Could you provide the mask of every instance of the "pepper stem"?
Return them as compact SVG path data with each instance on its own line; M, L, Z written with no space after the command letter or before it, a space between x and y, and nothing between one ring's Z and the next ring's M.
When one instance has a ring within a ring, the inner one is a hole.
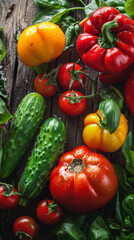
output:
M114 21L105 22L107 23L103 24L101 31L101 34L99 35L97 40L100 46L101 47L106 48L106 49L115 47L117 39L116 37L116 33L112 32L110 29L114 27L118 27L117 20L112 20Z
M103 38L105 42L110 44L113 43L114 39L113 35L111 34L109 30L114 27L118 27L117 20L113 20L115 21L110 21L105 23L103 26L101 31L102 33Z

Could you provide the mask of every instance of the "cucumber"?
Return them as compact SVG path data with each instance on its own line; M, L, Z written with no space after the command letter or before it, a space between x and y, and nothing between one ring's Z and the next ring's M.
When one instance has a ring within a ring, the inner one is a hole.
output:
M45 108L45 101L43 97L39 94L34 92L26 95L20 103L14 116L14 119L10 130L5 144L3 150L3 154L2 159L0 163L0 178L6 178L10 176L10 175L19 163L24 154L28 148L39 126L43 119Z
M48 179L51 171L55 165L59 157L59 154L62 154L64 151L65 142L66 138L66 128L62 120L59 119L55 117L52 117L47 119L42 126L39 134L35 143L35 145L32 154L28 160L26 168L23 173L18 184L18 191L20 192L21 196L20 201L20 205L24 205L23 206L27 205L28 199L32 199L36 198L45 186L46 182Z

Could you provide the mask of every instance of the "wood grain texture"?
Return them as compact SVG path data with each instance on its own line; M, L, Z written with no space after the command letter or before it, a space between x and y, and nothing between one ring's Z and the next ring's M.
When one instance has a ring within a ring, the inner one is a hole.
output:
M36 16L38 11L35 5L33 0L0 0L0 25L3 29L3 41L5 45L7 53L5 58L2 63L7 81L6 87L8 95L7 106L9 110L13 115L16 110L18 105L26 94L30 92L34 91L33 81L36 75L34 71L27 67L22 64L18 57L17 50L17 33L25 28L30 25L31 25L32 19ZM84 144L82 138L83 124L83 120L85 116L89 113L96 111L98 107L91 101L93 100L88 100L87 108L85 112L82 116L74 118L68 117L61 113L59 109L57 104L59 95L58 94L50 98L46 98L46 111L44 117L46 119L51 116L56 116L61 118L65 122L67 129L67 139L65 151L71 150L75 147ZM2 240L10 240L14 239L12 229L12 225L15 218L21 215L29 215L34 217L37 221L40 225L40 231L39 235L35 240L50 240L55 239L51 233L51 228L47 227L40 223L38 221L36 217L35 209L39 201L46 197L51 197L51 196L48 190L49 188L49 182L48 182L45 189L36 200L30 202L29 206L26 208L19 206L12 211L4 212L6 211L1 211L0 216L1 223L0 228L0 235L2 236ZM73 62L77 61L79 57L75 47L73 47L65 52L55 61L49 65L49 71L60 63ZM29 149L22 160L19 167L16 169L8 181L14 181L16 186L22 172L24 168L29 155L30 155L34 145L34 140ZM120 150L112 154L104 154L113 162L121 163L124 162L124 158ZM91 82L87 81L84 87L81 91L86 95L91 93ZM95 78L98 74L96 72L88 68L87 67L86 71L91 78ZM75 17L79 20L83 19L81 11L75 11ZM10 4L14 4L14 8L11 14L7 17L8 12ZM97 88L97 92L106 86L98 82ZM133 117L130 117L129 122L130 122L129 129L133 129ZM64 91L60 86L60 93ZM83 65L82 60L79 64ZM75 1L75 5L77 5L77 1ZM87 3L90 1L84 1Z

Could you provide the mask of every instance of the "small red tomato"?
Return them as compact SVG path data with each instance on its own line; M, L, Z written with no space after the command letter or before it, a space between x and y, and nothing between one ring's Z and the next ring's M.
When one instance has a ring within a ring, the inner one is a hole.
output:
M19 195L15 193L18 193L16 189L12 187L14 186L6 184L3 183L0 187L0 209L5 209L3 210L10 209L11 209L15 207L18 203L19 199Z
M58 105L61 111L62 112L66 115L68 116L72 116L72 117L81 115L85 111L87 106L87 102L82 93L77 91L67 91L65 92L61 95L60 96L58 100Z
M58 90L57 86L54 86L56 85L50 83L49 85L49 81L48 78L43 79L44 74L41 74L37 75L37 76L34 81L34 87L36 91L40 94L45 97L50 97L54 95L57 91Z
M36 234L37 236L38 230L38 226L34 219L32 217L26 216L22 216L18 218L14 221L13 227L13 231L16 237L17 236L19 239L26 240L35 238Z
M44 224L51 225L56 224L61 221L62 215L62 211L60 207L53 201L55 200L51 200L49 199L47 200L42 200L38 205L36 211L37 216L41 222L43 222Z
M134 71L133 71L130 76L129 76L125 85L125 100L128 107L132 115L134 115Z
M86 80L86 76L83 74L79 72L81 72L85 73L85 72L79 64L75 63L65 63L67 64L63 64L60 68L58 72L58 80L61 86L66 89L68 90L69 89L77 90L82 87L82 83L84 86L84 84ZM70 71L72 72L69 72Z

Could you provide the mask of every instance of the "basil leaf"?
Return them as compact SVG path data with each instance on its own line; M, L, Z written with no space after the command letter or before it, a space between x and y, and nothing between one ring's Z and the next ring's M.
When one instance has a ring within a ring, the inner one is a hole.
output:
M5 123L12 118L12 116L7 109L5 105L5 103L0 97L0 125Z
M36 6L41 10L45 9L43 8L52 7L58 7L56 6L64 7L62 6L66 7L69 7L70 5L68 1L66 0L34 0Z
M69 26L68 27L65 32L65 37L66 41L65 42L65 46L64 50L66 50L70 47L72 47L75 43L79 34L79 26L77 22L75 23L74 23Z
M125 172L124 168L123 168L120 166L116 164L113 164L113 166L117 175L119 183L119 188L118 186L119 192L120 192L124 194L124 195L133 193L134 191L134 186L133 188L134 182L131 183L131 181L129 181L133 178L130 178L130 180L129 179L127 176L126 172Z
M57 236L58 240L86 240L86 236L85 236L84 232L81 231L77 226L77 225L70 223L62 223L59 228L57 232Z
M6 52L5 47L1 39L0 40L0 60L1 62L4 58L6 54Z
M113 240L113 238L109 230L102 217L100 216L98 216L91 224L90 226L88 235L87 240L99 240L97 239L102 240Z
M92 13L96 10L98 9L98 7L96 1L97 0L92 0L91 3L90 2L87 6L86 5L84 9L85 11L86 16L89 18Z
M125 4L125 11L130 15L134 15L134 0L127 0Z
M120 202L119 197L119 193L117 190L117 196L116 205L116 209L115 213L116 219L117 220L119 224L123 225L123 221L121 211Z
M119 107L121 110L123 106L123 101L124 99L122 93L117 89L113 87L109 87L111 88L104 89L100 91L100 95L102 98L103 99L113 99Z
M127 171L133 175L134 175L134 131L130 131L128 135L127 136L122 148L122 151L126 159L126 163L125 168L126 166Z
M43 22L48 22L57 23L61 18L61 17L69 11L70 10L63 7L57 7L51 8L53 7L49 8L48 8L41 11L34 19L32 23L33 25Z
M127 195L123 200L121 205L122 207L122 212L123 216L125 219L125 221L126 227L130 227L131 225L134 226L134 203L133 205L134 201L134 194L129 194L131 195Z
M119 107L114 100L110 99L105 99L107 100L102 101L99 106L100 111L102 114L104 118L103 119L103 120L100 119L101 128L104 129L108 129L111 134L116 131L116 130L118 127L120 119L121 113Z

